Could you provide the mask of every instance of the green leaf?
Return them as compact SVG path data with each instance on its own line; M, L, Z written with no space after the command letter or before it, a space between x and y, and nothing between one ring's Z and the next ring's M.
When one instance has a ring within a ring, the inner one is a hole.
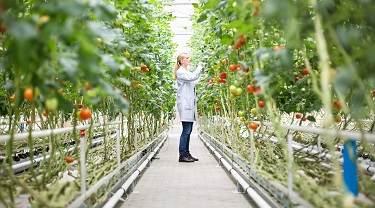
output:
M202 13L198 19L197 22L199 23L205 21L203 20L207 20L207 16L206 13Z
M78 71L78 62L76 60L66 57L61 57L59 60L60 65L61 65L64 70L64 71L69 78L71 80L75 80L76 75Z
M37 36L37 32L36 27L32 24L25 21L18 21L20 22L15 22L10 25L8 30L11 36L12 36L16 39L21 40L28 40L36 37Z
M105 54L101 56L103 63L110 69L111 73L115 73L117 70L118 65L117 64L114 57L108 54Z
M311 116L311 115L307 117L307 121L308 120L312 122L316 122L316 118L315 120L314 116Z

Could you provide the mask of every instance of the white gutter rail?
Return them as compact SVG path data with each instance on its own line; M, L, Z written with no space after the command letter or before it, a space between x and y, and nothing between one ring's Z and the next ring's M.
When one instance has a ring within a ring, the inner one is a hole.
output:
M167 139L167 135L154 150L151 153L146 159L134 172L117 191L108 201L103 207L104 208L113 208L117 203L122 196L130 186L134 182L137 177L143 170L151 160L156 153L165 141Z
M284 129L287 129L309 133L317 134L322 135L330 135L328 136L338 137L346 139L353 139L359 141L363 139L367 140L367 141L375 144L375 134L356 132L349 131L343 130L326 129L314 127L307 127L301 126L289 125L281 124L280 127ZM274 126L274 124L270 122L264 122L262 123L258 121L253 121L258 124L263 125L261 124L268 126Z
M39 131L35 131L31 132L31 136L32 138L41 137L59 134L71 132L74 130L74 127L65 127L67 128L49 129ZM14 141L21 141L29 138L30 137L30 133L28 132L24 132L26 133L22 133L14 134ZM12 135L8 134L6 135L0 135L0 143L5 142L6 142L11 139ZM90 128L90 124L88 125L76 126L75 129L77 130L81 130ZM113 122L109 122L105 125L114 125L121 124L121 121L117 121ZM96 127L103 126L103 124L97 123L92 125L92 127Z
M225 167L233 176L242 187L257 205L262 208L271 208L271 207L256 191L252 188L250 186L232 167L220 154L219 152L215 150L215 148L208 143L205 139L202 139L204 142L211 150L216 156L219 160Z

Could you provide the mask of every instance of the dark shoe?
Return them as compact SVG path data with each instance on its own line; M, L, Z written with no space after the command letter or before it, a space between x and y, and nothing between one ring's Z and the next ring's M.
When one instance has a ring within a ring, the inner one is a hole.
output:
M195 161L199 161L199 159L197 158L195 158L191 155L188 156Z
M187 156L180 156L179 158L179 162L194 162L194 159Z

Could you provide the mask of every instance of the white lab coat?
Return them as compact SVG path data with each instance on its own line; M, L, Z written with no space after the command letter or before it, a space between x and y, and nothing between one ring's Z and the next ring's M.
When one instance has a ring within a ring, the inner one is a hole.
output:
M196 98L195 87L196 83L198 83L202 68L201 66L198 66L194 72L191 72L181 66L176 73L177 82L178 86L177 97L177 106L179 113L181 121L192 122L196 121L197 115L197 102Z

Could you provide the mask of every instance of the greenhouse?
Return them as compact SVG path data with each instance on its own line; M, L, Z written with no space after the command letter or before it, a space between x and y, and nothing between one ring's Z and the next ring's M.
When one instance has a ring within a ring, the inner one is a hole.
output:
M0 0L0 114L0 208L39 207L67 207L71 208L102 207L200 207L321 208L366 208L375 207L375 5L372 0L347 1L343 0L159 0L65 0L43 1L21 0Z

